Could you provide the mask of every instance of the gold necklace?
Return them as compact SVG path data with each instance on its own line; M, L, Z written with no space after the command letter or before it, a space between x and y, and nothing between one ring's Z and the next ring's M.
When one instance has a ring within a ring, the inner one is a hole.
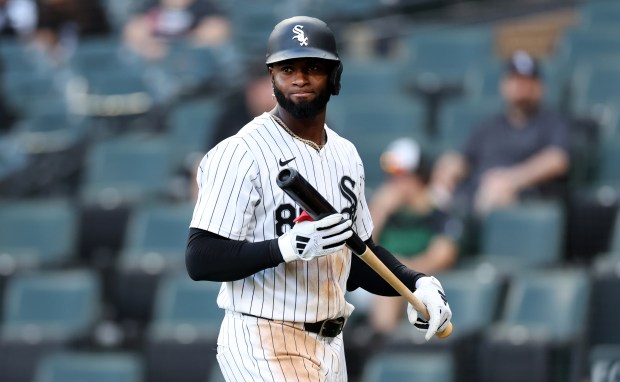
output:
M310 146L316 150L317 152L321 150L324 146L324 143L323 145L319 145L317 144L313 141L302 138L297 135L291 130L286 125L280 118L273 114L271 114L271 115L276 122L288 133L294 138Z

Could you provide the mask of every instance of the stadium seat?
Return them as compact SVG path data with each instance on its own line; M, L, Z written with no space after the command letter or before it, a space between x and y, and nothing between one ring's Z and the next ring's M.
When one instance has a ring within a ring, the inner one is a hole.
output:
M44 356L37 366L34 382L144 382L142 360L135 354L125 353L101 353L72 351L74 352L61 352Z
M582 371L581 355L584 348L583 340L586 330L590 292L590 278L584 269L554 269L552 270L532 270L522 271L512 277L499 321L486 334L481 342L478 364L481 381L505 382L520 381L578 381Z
M69 113L67 104L63 98L51 99L39 100L33 99L25 116L17 123L15 131L19 136L25 150L30 154L36 154L59 153L78 146L88 138L90 133L89 128L92 126L87 118Z
M620 202L620 184L606 184L602 183L578 187L571 189L568 200L567 209L567 223L565 241L565 251L568 260L575 263L590 264L597 255L609 252L614 223Z
M598 121L603 121L605 114L610 112L606 110L610 101L616 101L618 96L616 89L620 86L620 69L618 69L618 63L620 63L620 45L619 45L617 54L614 59L607 59L591 60L578 65L575 69L572 80L571 96L572 100L571 106L572 110L576 115L584 117L591 117Z
M481 224L480 252L471 259L471 264L466 264L470 259L465 259L465 266L487 264L496 267L498 271L509 273L521 268L531 268L555 266L562 260L563 237L565 225L565 219L564 208L559 203L549 202L530 202L495 210L485 217Z
M53 71L53 63L45 55L41 50L28 45L17 39L12 39L4 36L0 45L0 58L3 63L5 73L18 74L23 74L27 73L39 75L40 74L51 74Z
M221 104L215 98L205 98L182 101L175 105L167 116L167 130L166 134L171 146L171 162L174 167L187 166L185 162L190 154L199 153L204 153L216 143L210 141L213 134L215 121L220 112Z
M613 228L614 227L612 232L610 241L609 250L612 253L620 253L620 212L617 212L616 216L615 221L613 224Z
M474 63L490 59L492 52L492 34L488 28L462 28L430 30L425 33L414 33L404 39L410 63L410 72L414 74L414 81L424 88L430 89L447 84L453 84L462 85L469 67Z
M263 55L265 43L269 36L275 25L284 18L292 15L285 15L286 7L282 7L280 2L277 7L272 0L260 0L262 1L243 2L235 1L230 3L238 5L230 11L230 18L232 34L232 43L236 50L242 53L241 60L248 60L255 59L258 54ZM248 28L249 24L253 28Z
M81 197L84 203L106 205L112 203L116 205L161 198L166 194L170 172L168 160L169 148L168 144L165 140L156 138L146 139L123 136L99 142L92 147L88 155L86 166L85 178L81 187Z
M3 96L9 105L22 113L27 114L32 108L34 103L35 105L58 99L64 96L62 90L55 81L55 77L49 73L13 72L5 72L0 81L1 89Z
M222 372L219 366L214 366L207 381L208 382L226 382Z
M354 57L341 57L346 66L346 70L343 70L341 81L342 87L341 92L337 97L351 97L370 96L375 95L379 96L392 97L404 96L405 87L402 81L402 76L408 68L405 61L397 59L374 58L368 59L362 59Z
M601 142L599 149L600 152L597 169L598 170L595 177L595 182L599 184L620 184L620 142L612 141Z
M424 142L423 109L415 99L407 99L398 97L388 98L377 95L373 97L350 97L341 99L337 106L339 110L332 114L335 123L343 126L338 129L339 133L354 144L364 163L366 175L366 185L370 188L376 187L385 176L380 167L379 159L381 154L393 140L403 137L411 137L417 139L422 145Z
M138 67L132 67L129 57L124 51L119 38L115 36L102 36L100 37L88 37L80 39L69 61L69 65L72 71L76 73L95 72L106 72L132 70L137 71Z
M590 310L589 340L590 346L605 345L611 345L620 343L620 329L617 324L620 319L620 306L614 303L620 286L620 275L618 271L620 268L620 246L612 248L612 252L599 254L595 259L591 267L592 291ZM614 240L616 241L620 235L615 234Z
M81 228L79 244L80 254L88 263L99 268L108 268L114 266L116 254L122 249L128 219L132 211L137 205L166 199L170 194L171 171L169 158L170 148L167 142L161 137L121 135L117 137L95 141L88 151L78 192L80 203L80 224Z
M416 353L412 354L398 354L380 355L373 357L365 367L363 373L361 380L363 382L382 382L405 381L419 381L448 382L455 381L452 358L449 354L441 353Z
M27 268L56 267L69 263L75 256L77 233L77 208L67 200L59 199L40 200L6 201L0 202L0 275L7 276L18 270Z
M101 312L100 302L101 290L100 280L94 272L89 270L69 270L65 271L53 271L15 275L8 280L5 296L2 325L0 329L0 381L31 381L39 357L49 352L79 343L88 344L91 331L98 320Z
M0 330L3 340L24 340L33 341L32 336L36 339L70 340L85 335L99 317L100 281L96 275L90 270L64 270L14 275L8 282L6 293L3 324Z
M620 42L617 38L617 28L602 29L572 29L567 31L559 42L554 55L554 59L567 66L566 69L571 70L577 66L580 62L586 62L601 56L608 56L620 54Z
M149 382L165 382L173 380L182 380L186 382L204 382L217 366L215 364L216 339L223 316L223 311L217 307L216 300L221 283L192 281L186 273L169 274L158 286L153 317L146 336L145 355Z
M617 380L620 373L620 345L616 344L612 345L603 345L595 346L589 351L590 379L591 382L604 382Z
M151 317L151 311L157 284L163 274L171 272L185 270L185 250L193 208L193 204L149 204L140 206L133 210L129 219L124 237L125 241L120 253L116 267L116 281L113 285L117 313L121 319L131 319L146 323Z
M579 24L581 27L588 28L598 28L606 26L613 27L618 27L617 21L620 20L620 7L616 2L610 1L600 1L598 2L591 2L581 5L578 10Z

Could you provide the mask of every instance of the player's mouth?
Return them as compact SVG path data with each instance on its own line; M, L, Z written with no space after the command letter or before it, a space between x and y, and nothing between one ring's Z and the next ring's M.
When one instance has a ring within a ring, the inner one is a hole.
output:
M303 98L304 99L310 97L315 93L311 92L295 92L291 94L292 99L293 98L297 98L299 99Z

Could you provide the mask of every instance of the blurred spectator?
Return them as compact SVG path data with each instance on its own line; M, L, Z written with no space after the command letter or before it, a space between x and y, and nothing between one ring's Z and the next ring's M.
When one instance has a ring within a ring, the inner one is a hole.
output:
M211 0L161 0L156 5L130 19L124 29L124 41L129 48L144 58L151 60L157 60L165 57L168 52L168 42L172 40L184 40L197 47L221 44L230 38L230 28L229 21Z
M433 172L432 183L437 197L468 213L473 208L476 214L484 214L495 208L509 205L515 201L530 198L555 198L563 196L569 165L569 129L567 121L558 113L545 109L541 103L544 87L538 62L524 51L517 51L508 60L506 73L501 82L501 93L507 106L503 113L489 118L476 127L462 152L445 152L438 160Z
M428 185L430 174L430 165L416 141L406 138L402 138L393 142L381 156L381 166L391 177L378 188L368 205L375 225L373 233L374 240L397 256L402 263L411 268L430 275L451 268L457 260L459 243L462 227L460 221L434 206ZM403 298L372 296L374 300L370 311L370 320L373 327L380 333L387 334L397 327L402 320L406 303Z
M259 115L272 109L276 103L273 94L272 83L266 65L262 62L248 65L246 72L247 79L241 88L232 93L224 99L222 111L216 120L216 124L209 145L212 146L224 139L234 134L250 120Z
M109 32L109 26L105 14L98 1L68 0L39 0L38 5L38 21L35 36L36 41L40 47L54 59L60 60L70 53L80 36L102 35Z
M0 0L0 35L12 35L27 38L34 32L37 24L37 6L35 0Z

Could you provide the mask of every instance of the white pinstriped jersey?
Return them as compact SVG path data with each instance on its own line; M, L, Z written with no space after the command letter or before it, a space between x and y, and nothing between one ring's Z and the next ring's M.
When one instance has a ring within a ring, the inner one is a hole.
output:
M230 239L257 242L276 238L292 227L294 219L302 209L276 185L276 177L281 169L288 166L296 168L337 210L352 218L354 231L365 241L370 237L373 227L365 199L363 164L353 144L326 126L327 143L319 152L287 133L267 112L250 122L235 135L221 142L205 155L199 166L197 177L199 195L190 226L209 231ZM223 283L217 301L220 307L227 310L283 321L310 322L350 315L354 308L344 298L352 253L346 248L340 252L307 261L295 261L264 270L240 280Z

